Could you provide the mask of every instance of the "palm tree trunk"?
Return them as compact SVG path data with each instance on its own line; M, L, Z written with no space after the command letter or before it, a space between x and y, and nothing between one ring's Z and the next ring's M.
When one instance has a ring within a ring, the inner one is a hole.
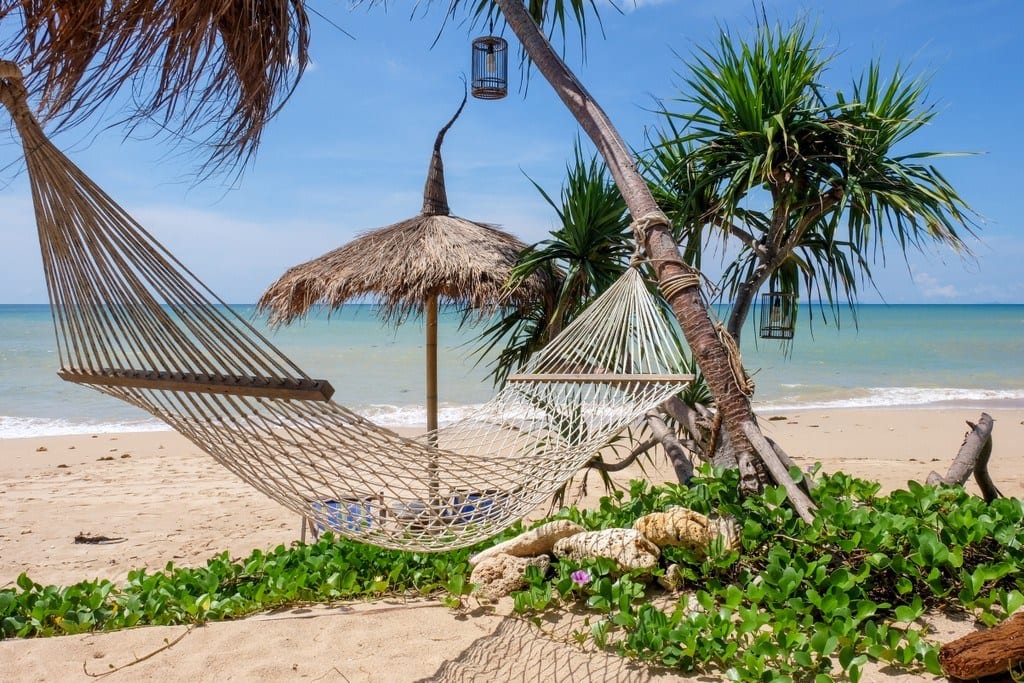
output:
M520 0L495 0L510 27L539 71L551 85L602 155L635 221L638 242L643 245L657 272L661 288L676 315L686 338L713 394L725 428L736 446L744 491L757 492L763 483L749 473L756 471L753 460L775 457L764 453L751 441L750 433L760 434L749 400L733 375L727 349L720 338L700 295L698 273L683 261L671 233L669 221L655 201L645 181L636 169L633 158L621 137L601 108L553 49ZM798 502L793 496L802 494L782 467L783 480L777 482L785 486L801 515L809 519L810 500ZM690 285L679 286L685 276L691 276ZM775 476L780 467L768 466Z

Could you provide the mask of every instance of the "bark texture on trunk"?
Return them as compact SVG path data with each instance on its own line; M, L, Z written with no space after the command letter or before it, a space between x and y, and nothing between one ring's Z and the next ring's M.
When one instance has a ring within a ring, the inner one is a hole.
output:
M631 153L605 113L558 55L527 12L521 0L495 0L508 24L539 71L544 76L601 153L635 221L638 243L643 245L658 275L661 288L673 310L722 414L724 426L734 447L749 458L756 457L747 437L748 430L758 431L748 397L742 390L731 369L728 351L720 338L700 295L698 272L683 262L670 230L670 223L655 201L643 177L638 173ZM688 278L689 284L679 285Z
M680 484L687 484L693 477L694 469L683 445L675 433L656 412L649 412L646 416L647 424L654 437L663 446Z
M944 645L940 648L939 659L944 673L948 676L966 680L973 680L1007 672L1024 663L1024 611L1018 611L1016 614L997 626L989 630L972 633Z

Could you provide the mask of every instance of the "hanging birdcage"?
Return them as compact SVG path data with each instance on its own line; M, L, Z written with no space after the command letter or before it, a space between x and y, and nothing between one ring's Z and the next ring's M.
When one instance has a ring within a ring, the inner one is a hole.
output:
M507 68L508 44L503 38L491 35L475 38L472 44L472 71L471 94L476 98L488 100L501 99L507 95Z
M781 292L770 292L762 294L760 312L760 338L788 340L794 337L797 307L795 295Z

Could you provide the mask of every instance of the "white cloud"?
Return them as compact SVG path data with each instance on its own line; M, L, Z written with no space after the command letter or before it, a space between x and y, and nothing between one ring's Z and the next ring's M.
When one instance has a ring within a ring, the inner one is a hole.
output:
M949 298L957 297L959 293L954 285L950 284L942 284L933 276L924 272L915 272L913 275L913 280L921 294L926 297Z

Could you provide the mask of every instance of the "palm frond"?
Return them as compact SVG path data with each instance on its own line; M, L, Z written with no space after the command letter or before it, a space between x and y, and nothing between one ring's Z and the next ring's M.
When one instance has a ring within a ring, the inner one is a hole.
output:
M207 170L243 165L257 147L264 127L290 95L308 63L308 20L304 0L136 0L132 2L27 0L0 4L0 23L7 32L2 52L26 67L26 85L40 103L40 115L58 129L83 121L116 99L129 127L151 124L180 141L188 141L208 150Z
M949 154L902 150L937 113L927 99L927 84L899 66L886 76L878 62L871 62L849 91L826 100L823 80L831 58L803 21L788 27L760 23L750 40L738 40L724 28L713 46L697 50L683 81L684 94L662 103L663 126L650 139L643 166L646 177L678 226L678 238L691 262L700 263L701 249L715 239L740 241L735 260L726 266L720 285L724 298L753 297L764 284L816 296L837 316L843 300L854 303L863 284L874 286L871 264L885 261L886 248L893 244L900 255L938 244L969 255L965 239L975 233L975 213L931 161Z

